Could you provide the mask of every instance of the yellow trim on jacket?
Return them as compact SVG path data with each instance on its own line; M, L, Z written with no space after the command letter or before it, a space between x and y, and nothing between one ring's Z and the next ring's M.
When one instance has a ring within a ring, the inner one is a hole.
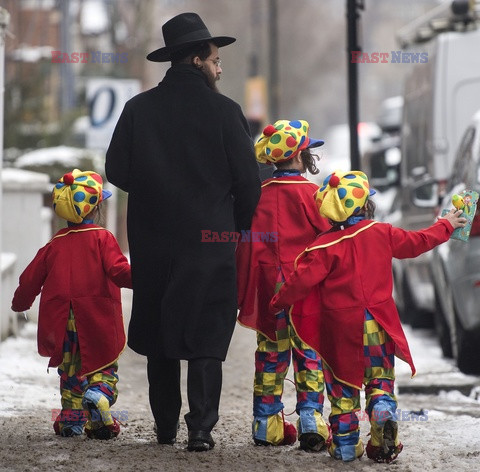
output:
M294 268L297 269L297 263L298 259L304 255L304 253L317 249L325 248L331 246L340 242L345 239L349 239L354 237L363 231L369 228L373 225L378 223L378 221L372 221L372 222L353 233L348 235L345 235L335 240L328 243L316 246L308 247L301 253L296 257L294 264Z
M73 229L68 231L64 233L55 235L50 241L54 240L53 239L65 236L71 233L82 232L97 230L106 230L105 228L101 227L96 227L92 228L78 229Z
M276 179L274 180L270 180L270 181L266 183L261 185L262 188L267 186L273 183L277 183L294 184L310 184L317 185L312 182L307 180L303 181L285 181Z

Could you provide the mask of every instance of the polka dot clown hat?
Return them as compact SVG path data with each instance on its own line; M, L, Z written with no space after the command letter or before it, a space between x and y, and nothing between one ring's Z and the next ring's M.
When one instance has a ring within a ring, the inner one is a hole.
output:
M307 121L301 120L296 120L292 121L286 120L279 120L273 125L267 125L264 129L262 134L255 144L256 157L258 162L270 164L288 160L294 157L302 150L320 146L324 144L324 140L317 140L308 137L309 125Z
M62 218L73 223L81 223L86 215L92 211L99 203L112 195L108 190L103 190L103 181L100 175L91 171L82 171L78 169L74 169L73 171L66 174L61 178L55 186L52 193L53 201L53 207L56 214Z
M329 219L336 222L342 222L346 220L351 216L359 212L366 202L369 196L375 194L374 190L370 189L367 176L362 171L350 171L346 173L340 171L336 171L326 177L322 185L316 193L315 198L320 214Z

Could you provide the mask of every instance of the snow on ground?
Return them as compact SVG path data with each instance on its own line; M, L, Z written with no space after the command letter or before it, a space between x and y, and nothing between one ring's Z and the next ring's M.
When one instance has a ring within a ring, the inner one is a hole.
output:
M66 168L73 168L78 166L82 159L91 159L96 170L102 169L104 165L104 157L102 153L91 149L79 148L61 145L59 146L37 149L24 153L15 160L14 165L17 168L23 168L28 167L32 168L46 165L59 164Z
M33 415L35 409L52 403L52 399L59 397L58 390L58 376L55 367L47 374L48 359L40 357L37 353L36 340L36 323L27 323L18 338L10 337L0 344L0 417L21 416L29 412Z
M411 374L409 366L404 361L398 360L396 366L396 376L401 387L410 388L420 388L423 386L459 386L479 384L479 377L467 375L461 373L456 366L454 360L443 358L441 349L436 339L430 330L424 329L413 330L408 326L404 326L404 330L410 347L417 372L415 377L409 381Z
M405 449L392 465L375 464L365 457L350 464L344 464L330 458L326 452L311 454L299 450L298 445L275 448L255 447L250 437L253 366L255 334L237 325L225 366L219 422L213 433L217 445L211 452L198 454L185 451L187 434L183 418L176 445L159 447L152 432L153 421L149 407L144 358L127 349L120 360L119 400L112 410L126 412L128 416L117 439L110 441L93 441L86 438L58 438L52 432L52 410L60 407L56 368L46 373L47 359L39 357L36 350L36 324L27 323L19 336L0 343L0 471L33 470L37 471L72 470L79 465L73 462L80 460L88 470L150 471L157 469L167 471L228 471L245 472L261 468L265 471L307 472L348 470L363 471L377 470L412 471L446 470L471 471L480 469L480 378L460 374L452 361L442 359L435 340L428 331L405 329L419 374L411 380L408 366L401 361L397 362L400 437ZM286 382L284 400L286 414L293 411L295 403L293 384ZM363 416L360 422L362 441L368 442L368 423ZM467 395L461 392L465 385L475 385ZM325 401L325 416L329 415L329 403ZM418 385L414 393L406 388L412 385ZM294 423L297 417L295 413L287 417ZM188 410L185 396L182 415ZM431 386L436 383L438 390L432 394ZM183 392L185 392L185 369L183 369Z

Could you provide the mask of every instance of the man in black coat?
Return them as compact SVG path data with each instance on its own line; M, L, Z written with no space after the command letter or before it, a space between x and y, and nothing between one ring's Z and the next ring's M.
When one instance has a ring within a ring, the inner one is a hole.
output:
M221 72L218 48L236 41L228 36L212 37L202 20L195 13L183 13L169 20L162 28L166 46L148 54L147 59L156 62L171 61L172 65L158 86L136 96L127 102L115 129L106 157L106 174L109 181L129 194L127 224L133 283L133 307L128 333L128 344L136 352L147 356L150 403L156 424L158 443L169 444L175 443L181 405L180 376L180 359L188 360L187 390L189 411L185 416L189 434L188 449L199 452L215 446L210 432L218 420L218 411L222 381L222 369L236 321L235 231L248 230L260 193L260 178L248 125L239 105L218 92L216 84Z

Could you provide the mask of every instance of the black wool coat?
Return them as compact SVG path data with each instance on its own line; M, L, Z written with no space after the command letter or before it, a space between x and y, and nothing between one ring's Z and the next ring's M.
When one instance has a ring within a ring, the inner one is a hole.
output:
M236 321L236 300L235 241L219 242L202 241L202 230L210 234L248 230L260 195L260 178L248 125L239 105L230 99L209 88L204 74L192 66L183 64L171 67L157 87L136 96L127 102L116 126L106 157L106 176L110 182L128 193L127 228L132 269L133 291L132 315L128 331L128 345L142 355L159 355L177 359L190 359L202 357L225 359Z

